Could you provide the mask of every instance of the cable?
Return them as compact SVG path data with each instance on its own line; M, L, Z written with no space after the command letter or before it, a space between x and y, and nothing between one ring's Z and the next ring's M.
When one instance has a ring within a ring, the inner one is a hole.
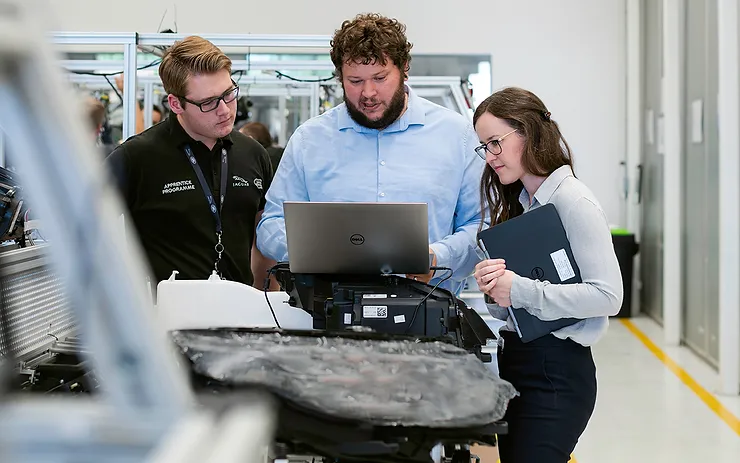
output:
M110 73L99 73L88 71L69 71L70 73L75 74L81 75L102 76L107 82L121 101L123 101L123 98L114 84L110 81L109 77L125 73L121 71ZM161 63L161 59L158 59L148 64L141 66L135 70L142 70L159 65Z
M330 81L334 80L336 78L336 74L334 73L329 77L324 78L312 79L302 79L296 78L280 72L276 70L272 71L277 75L278 78L284 78L288 79L292 81L307 83L318 83Z
M411 320L407 326L404 335L411 329L421 307L440 285L451 277L453 273L451 268L445 267L439 267L433 266L429 269L434 270L444 270L450 272L446 276L436 283L435 285L424 297L416 306Z
M282 329L276 316L276 314L272 306L268 296L268 292L270 283L270 276L274 274L278 268L282 267L282 264L277 264L268 270L266 279L265 279L263 287L265 299L271 312L277 328Z
M103 75L103 77L115 93L120 101L123 102L124 100L122 95L114 84L110 81L109 76L105 75Z
M263 71L264 73L269 74L274 73L278 79L284 78L295 82L306 83L320 83L327 82L335 80L336 76L333 72L331 76L325 78L309 79L304 79L293 77L289 75L276 70L270 70L268 71ZM238 85L240 83L242 78L246 76L247 77L246 73L248 73L251 68L251 61L248 60L248 68L246 71L242 69L236 70L232 72L232 76L238 75L236 81Z
M270 275L268 272L268 275L265 280L264 287L264 292L265 298L274 320L277 328L281 330L281 327L275 313L268 296L268 292L270 281Z
M89 71L80 71L74 70L68 72L81 75L104 76L109 76L107 77L119 75L124 73L124 70L120 71L108 73L100 73ZM161 59L158 59L151 62L135 69L138 70L142 70L159 65L161 63Z

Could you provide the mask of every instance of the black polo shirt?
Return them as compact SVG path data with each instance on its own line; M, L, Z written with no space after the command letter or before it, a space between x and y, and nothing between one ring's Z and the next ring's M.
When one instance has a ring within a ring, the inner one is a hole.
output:
M194 170L185 153L185 146L190 146L218 206L219 205L222 148L227 149L228 179L221 217L223 232L222 241L225 249L219 267L224 278L247 284L254 283L250 265L250 254L255 235L255 216L265 206L265 194L271 183L273 173L267 152L257 141L234 130L210 150L202 143L191 138L182 127L174 114L166 120L131 138L114 150L106 160L120 187L129 211L128 218L137 231L156 282L169 278L173 270L179 271L178 279L206 279L212 273L217 256L216 222Z

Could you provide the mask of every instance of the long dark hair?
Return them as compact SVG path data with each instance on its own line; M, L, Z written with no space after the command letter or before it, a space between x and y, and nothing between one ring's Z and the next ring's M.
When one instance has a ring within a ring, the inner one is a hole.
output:
M503 89L486 98L476 109L473 119L474 126L483 113L489 113L498 118L503 120L513 129L517 129L516 135L523 137L524 143L521 161L525 171L532 175L546 177L563 165L573 166L571 150L561 133L558 124L550 118L550 113L542 101L532 92L520 88L513 87ZM492 226L522 214L524 210L518 199L523 187L521 180L508 185L503 185L492 168L487 164L481 179L480 188L481 209L485 217L489 213Z

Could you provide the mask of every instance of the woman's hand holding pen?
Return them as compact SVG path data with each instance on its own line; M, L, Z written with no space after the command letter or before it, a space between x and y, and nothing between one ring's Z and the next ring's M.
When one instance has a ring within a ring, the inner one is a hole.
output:
M514 273L507 270L503 259L489 259L480 262L476 265L474 275L480 291L489 296L493 299L495 303L502 307L508 307L511 305L510 294Z

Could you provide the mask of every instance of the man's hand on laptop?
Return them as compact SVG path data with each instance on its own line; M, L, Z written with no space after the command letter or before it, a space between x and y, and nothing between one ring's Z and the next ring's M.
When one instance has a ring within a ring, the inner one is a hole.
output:
M435 270L431 270L430 273L424 275L414 274L407 274L406 276L407 278L422 282L426 284L434 277ZM437 259L435 254L430 246L429 251L431 258L431 266L434 267L437 263Z

